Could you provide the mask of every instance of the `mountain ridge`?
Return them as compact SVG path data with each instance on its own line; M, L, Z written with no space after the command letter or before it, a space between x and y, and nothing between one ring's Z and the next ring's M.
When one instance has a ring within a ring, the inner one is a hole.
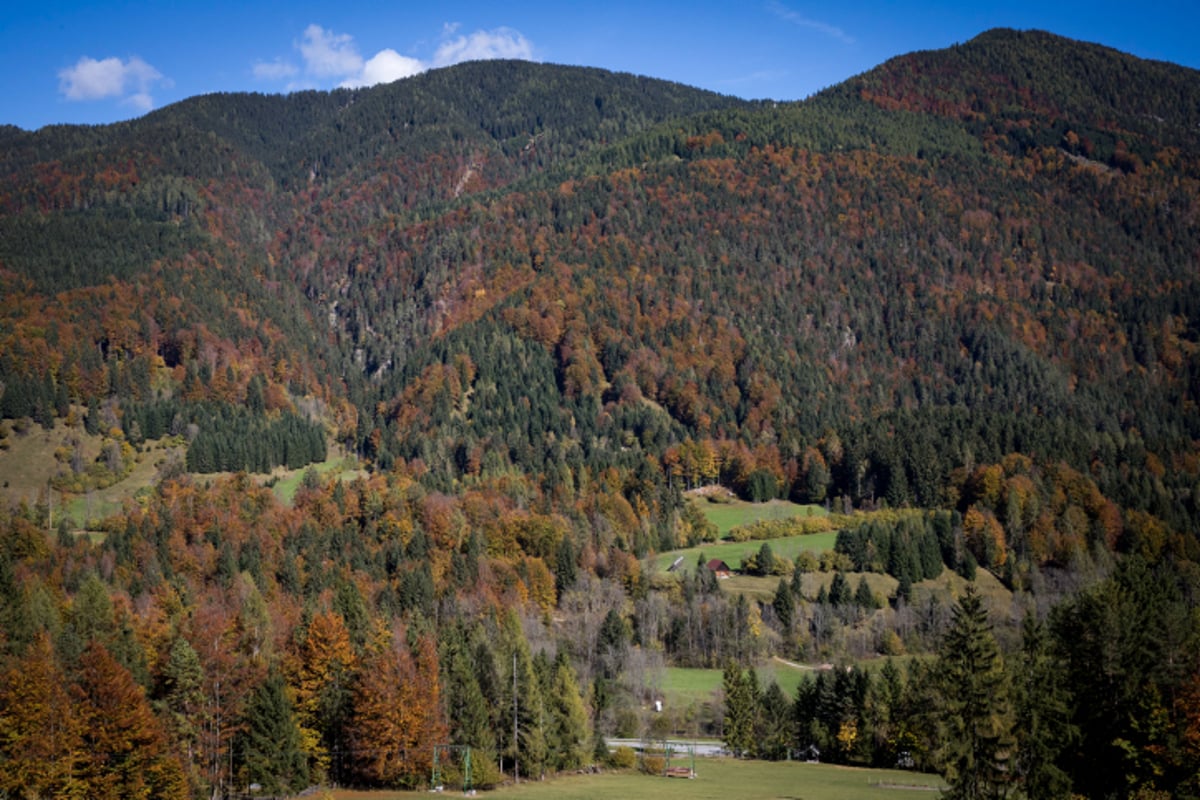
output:
M548 350L548 415L608 422L610 406L638 416L657 408L668 436L767 439L783 466L833 429L848 431L898 413L942 414L953 408L1038 410L1056 419L1088 408L1096 423L1072 423L1077 448L1101 433L1130 427L1129 403L1153 410L1139 426L1163 457L1197 435L1189 378L1197 321L1186 287L1193 284L1195 201L1159 176L1166 171L1192 180L1199 161L1187 128L1140 125L1142 111L1116 108L1128 95L1109 91L1116 78L1154 79L1164 97L1200 98L1193 71L1145 61L1041 32L994 30L947 50L903 55L800 103L744 101L637 76L525 62L480 62L434 71L384 87L287 96L213 95L193 98L115 127L15 135L3 168L1 263L46 288L86 289L98 274L135 282L149 315L111 369L86 351L49 356L56 368L110 375L142 357L180 386L204 351L211 371L230 370L232 399L243 397L251 373L291 375L279 384L358 409L334 433L355 451L384 459L420 457L409 441L437 442L445 414L423 417L434 429L398 431L397 403L457 356L438 342L475 352L458 329L465 323ZM640 310L673 308L664 320L637 322L604 305L634 267L642 276ZM1064 330L1082 326L1108 366L1104 372ZM1134 289L1119 262L1141 265L1164 283ZM476 420L473 433L451 435L450 451L490 439ZM112 335L94 328L81 335L110 360ZM1136 319L1148 301L1176 310L1153 324ZM866 467L886 488L903 466ZM9 362L30 357L30 342L12 339ZM682 372L666 365L694 362L696 335L704 338L702 360ZM756 302L757 286L795 287ZM1130 222L1125 209L1140 196L1143 219ZM892 500L933 502L898 488ZM902 222L911 214L928 221L924 232ZM444 454L437 459L449 479L458 469ZM38 155L61 139L59 160ZM125 244L111 251L95 247L97 238ZM153 309L174 305L175 323ZM1082 232L1108 237L1099 249ZM1035 219L1057 219L1053 234ZM79 379L68 394L84 401Z
M771 760L816 751L834 763L940 771L952 788L1024 796L1195 796L1200 750L1200 150L1188 130L1157 123L1113 87L1134 77L1147 96L1194 98L1196 76L1046 35L998 31L949 50L902 57L800 104L749 103L625 76L509 62L452 67L415 84L288 98L210 96L168 108L138 126L0 135L0 493L0 791L218 796L255 782L275 795L317 784L415 788L441 764L447 786L459 783L448 741L470 749L475 787L610 762L606 736L721 737L730 752ZM774 657L846 667L806 677L793 693L759 684L754 668ZM670 666L721 670L723 691L684 706L669 689ZM697 552L752 503L717 555L741 548L740 575L722 582Z

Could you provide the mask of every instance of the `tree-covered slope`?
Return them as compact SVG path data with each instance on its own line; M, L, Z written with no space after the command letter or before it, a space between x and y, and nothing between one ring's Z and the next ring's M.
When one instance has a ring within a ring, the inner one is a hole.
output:
M941 771L954 788L1020 796L1196 796L1200 761L1200 412L1200 151L1195 136L1199 74L1043 34L995 31L948 50L904 56L802 103L742 102L662 82L583 69L506 62L466 64L374 89L286 96L217 95L195 98L123 125L0 131L0 467L54 463L54 474L23 476L0 512L0 793L225 796L254 783L279 794L320 784L423 787L440 752L443 779L457 786L457 756L433 745L470 746L476 787L608 761L604 737L722 737L731 750L770 760L819 750L824 761ZM811 505L735 529L744 572L728 581L672 552L661 574L652 555L704 546L718 535L703 511L731 489L751 501L786 498ZM663 694L665 667L723 669L724 699L645 712ZM903 655L907 666L813 670L791 697L754 671ZM92 512L92 493L153 469L118 512ZM280 467L294 471L286 503L255 476ZM330 443L340 443L355 468L322 473Z
M650 456L661 478L670 449L686 441L737 442L749 455L725 478L739 484L755 469L771 471L782 491L896 504L943 504L952 471L1015 450L1093 469L1108 490L1191 528L1196 440L1198 215L1195 72L1033 32L994 31L949 50L904 56L800 104L746 103L654 80L585 69L510 62L473 63L370 89L286 96L209 95L106 129L7 130L0 254L11 296L5 374L31 399L10 403L13 414L59 394L80 401L124 387L143 400L156 369L194 398L246 403L250 377L331 403L335 435L382 466L418 459L447 487L483 465L529 471L552 484L578 471ZM113 379L142 359L135 381ZM1146 462L1182 466L1156 476ZM100 303L97 317L73 312Z

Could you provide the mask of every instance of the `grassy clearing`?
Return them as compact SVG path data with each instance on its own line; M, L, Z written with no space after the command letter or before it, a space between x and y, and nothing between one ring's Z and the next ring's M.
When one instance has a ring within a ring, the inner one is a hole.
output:
M53 454L57 449L66 445L72 437L79 437L85 462L90 463L99 454L102 437L85 435L81 429L70 429L59 420L51 431L31 425L23 435L11 431L5 439L6 447L0 451L0 498L7 504L16 505L23 501L31 506L44 499L50 480L63 467ZM136 456L133 469L124 479L110 486L80 494L53 492L51 500L56 521L63 511L72 519L76 527L86 529L90 524L120 511L125 501L154 485L159 473L159 466L167 459L182 454L183 448L173 446L164 440L145 442Z
M718 692L722 688L723 674L722 669L678 668L665 668L663 691L668 706L680 707L715 700ZM759 681L764 688L774 681L792 698L796 697L797 688L802 681L813 676L817 667L810 665L800 665L774 658L755 668ZM878 662L882 665L883 659L873 659L870 663Z
M0 489L8 502L15 504L23 500L32 506L37 502L40 493L44 492L51 477L56 472L58 464L52 453L65 441L65 427L59 426L49 431L33 424L23 433L17 433L11 420L3 424L9 432L3 439L3 447L0 451Z
M0 452L0 503L15 506L23 501L30 506L44 500L50 480L63 467L53 454L73 437L78 437L82 446L85 463L93 461L99 453L103 437L86 435L80 428L70 429L59 420L51 431L31 424L24 433L18 433L11 422L7 422ZM143 442L130 475L110 486L79 494L53 492L51 499L56 522L60 513L67 513L78 529L87 529L93 524L121 511L126 501L153 487L159 479L159 468L168 458L182 458L186 452L185 447L171 444L171 439ZM363 474L355 459L333 446L326 461L313 466L325 481L334 476L345 481ZM281 502L290 505L308 467L295 470L278 469L270 475L252 476L259 483L271 481L274 492ZM227 473L194 476L202 483L216 480Z
M335 476L340 480L350 480L366 474L359 467L355 458L344 454L339 448L330 448L328 460L296 470L288 471L278 471L274 473L275 479L272 489L278 499L285 505L291 505L308 469L314 469L324 482Z
M666 552L655 556L651 563L652 570L665 571L680 555L685 559L680 566L689 572L695 567L699 555L703 553L706 559L722 559L735 569L739 568L743 559L758 552L764 542L760 541L748 541L746 542L714 542L691 548ZM825 532L768 540L774 554L794 560L801 551L807 550L817 552L832 550L836 541L836 532Z
M696 504L707 519L717 526L720 537L725 537L735 527L763 520L772 520L785 519L798 516L827 516L825 508L815 505L801 505L782 500L773 500L763 503L752 503L736 499L719 502L712 502L703 497L694 497L689 501Z
M502 800L539 800L543 798L561 800L611 800L652 796L659 800L778 800L782 798L802 798L806 800L912 800L932 796L946 785L937 776L892 770L878 770L792 762L769 762L706 758L697 760L697 778L693 780L665 778L626 772L566 776L505 786L483 794ZM328 795L334 800L401 800L428 793L390 791L368 792L337 791Z
M722 686L722 671L717 669L666 667L663 691L668 706L685 706L713 699L714 693Z

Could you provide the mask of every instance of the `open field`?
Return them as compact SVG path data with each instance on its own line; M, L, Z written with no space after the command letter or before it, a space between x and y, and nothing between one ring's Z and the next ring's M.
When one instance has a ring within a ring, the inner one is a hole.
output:
M683 668L667 667L662 689L668 706L677 706L713 700L717 691L721 688L723 673L722 669ZM813 669L796 665L777 659L773 659L756 669L760 682L764 687L774 680L791 697L795 697L796 688L805 677L812 674Z
M657 800L776 800L783 797L804 800L909 800L931 797L945 785L937 776L893 770L876 770L820 764L706 759L697 760L697 776L694 780L662 778L633 772L609 772L600 774L574 775L504 786L479 795L504 800L539 800L543 798L559 800L624 800L628 798L653 797ZM335 800L404 800L428 793L389 791L365 792L337 791L327 796ZM447 796L458 793L447 791Z
M323 483L335 475L341 480L351 480L365 474L358 466L355 459L342 453L341 448L331 447L326 461L310 465L297 470L285 471L278 468L272 475L277 477L272 487L277 498L285 505L291 505L308 469L312 468L319 474Z
M85 463L93 461L100 452L102 437L86 435L81 428L70 429L59 420L51 431L30 423L24 433L18 433L10 420L0 451L0 502L7 506L25 502L31 506L44 499L50 480L63 466L53 455L73 437L79 438ZM187 450L170 438L157 441L145 441L136 455L133 469L124 479L110 486L78 494L52 491L51 502L55 522L62 512L68 514L77 529L87 529L94 523L120 511L126 501L153 487L159 478L159 467L170 458L184 459ZM295 470L277 469L269 475L252 476L259 483L270 482L276 495L282 503L290 505L308 467ZM346 455L340 447L330 447L328 460L312 466L324 481L335 475L344 480L350 480L362 473L353 457ZM196 475L198 481L211 482L224 473Z
M725 537L735 527L763 520L785 519L797 516L826 516L827 513L823 507L816 505L801 505L783 500L773 500L763 503L754 503L732 498L723 502L712 502L704 497L693 497L690 501L698 507L707 519L717 526L720 537Z
M662 553L655 556L651 563L652 571L665 571L678 557L683 556L684 560L680 566L687 571L693 569L701 552L708 559L722 559L735 569L739 568L743 558L757 553L764 541L748 541L744 542L713 542L690 548ZM768 540L774 554L793 560L803 550L818 552L832 550L836 541L836 532L824 532ZM772 592L778 579L772 581Z
M16 505L23 501L31 506L43 499L51 478L62 469L62 465L54 456L56 449L69 446L71 437L79 437L85 464L93 461L100 452L102 437L85 435L81 428L70 429L59 420L53 429L47 430L31 424L23 434L12 431L5 438L6 447L0 451L0 498L7 504ZM81 494L65 493L53 490L51 501L55 521L65 510L77 528L87 528L88 524L120 511L125 500L153 485L159 475L159 466L169 458L183 458L184 449L165 440L145 442L136 457L133 469L124 479L110 486Z

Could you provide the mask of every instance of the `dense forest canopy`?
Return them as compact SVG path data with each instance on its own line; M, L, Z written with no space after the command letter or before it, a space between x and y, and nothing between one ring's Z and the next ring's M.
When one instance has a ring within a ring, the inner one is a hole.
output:
M40 493L24 497L6 483L0 575L0 791L83 796L209 796L255 783L279 793L321 782L418 786L429 777L434 743L476 748L480 783L577 767L606 756L604 736L720 735L732 752L770 759L819 750L828 761L940 770L964 798L1015 789L1029 796L1200 793L1200 410L1200 73L1037 32L995 30L951 49L906 55L800 103L749 102L644 77L513 61L467 63L366 90L196 97L117 126L0 127L0 466L37 435L55 450ZM714 498L807 503L810 516L743 526L730 535L756 543L732 589L700 563L660 574L654 554L716 542L702 487ZM666 667L724 669L720 703L652 719L641 711ZM840 664L911 653L909 665L824 671L790 696L755 673L772 656ZM156 473L118 509L76 518L60 506L130 480L151 462ZM355 464L341 479L310 468L292 498L269 490L282 473L325 462L336 450ZM838 532L824 551L788 550L795 535ZM512 736L513 689L526 701Z

